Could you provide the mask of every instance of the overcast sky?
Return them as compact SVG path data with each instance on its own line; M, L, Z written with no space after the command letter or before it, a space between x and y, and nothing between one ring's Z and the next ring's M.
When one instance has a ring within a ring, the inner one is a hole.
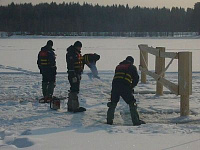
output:
M193 8L194 4L200 0L0 0L0 5L7 5L11 3L11 2L18 3L30 3L37 4L43 2L51 2L53 1L58 3L67 2L78 2L81 4L84 2L95 4L106 5L118 4L122 4L126 5L127 4L131 7L135 6L150 7L165 7L170 8L174 6L179 7L189 8Z

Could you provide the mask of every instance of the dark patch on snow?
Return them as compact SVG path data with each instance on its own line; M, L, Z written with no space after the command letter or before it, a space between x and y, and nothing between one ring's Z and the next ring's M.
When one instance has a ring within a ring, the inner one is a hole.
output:
M29 147L34 145L35 144L28 139L26 138L18 138L13 141L7 142L8 145L13 145L17 147L18 148L24 148Z

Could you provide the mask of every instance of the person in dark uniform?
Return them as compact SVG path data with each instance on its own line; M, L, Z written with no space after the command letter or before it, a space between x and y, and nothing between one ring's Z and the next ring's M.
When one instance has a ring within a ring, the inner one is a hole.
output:
M53 47L53 41L49 40L46 45L47 46L42 47L40 53L39 51L38 57L37 64L40 71L40 74L42 74L42 88L43 98L39 101L42 102L50 102L52 99L55 86L56 78L56 73L57 75L56 69L57 71L56 62L56 56L54 52L55 50L51 47Z
M68 107L68 111L71 112L82 112L87 110L83 107L79 107L78 92L79 94L80 86L81 75L84 67L83 58L81 54L82 43L80 41L76 41L74 44L67 48L66 60L67 64L68 79L70 84L70 89L68 97L68 104L67 102Z
M98 75L98 71L96 66L96 62L100 59L100 55L99 55L95 53L93 54L84 54L83 56L83 60L84 64L85 64L90 68L91 72L92 73L88 73L89 78L96 78L100 79L100 77Z
M133 57L129 56L117 66L115 70L115 74L112 82L111 101L112 102L108 102L107 106L109 107L107 113L107 124L108 124L112 125L113 123L115 109L120 98L120 95L129 106L132 120L133 125L140 125L145 123L145 122L139 119L139 115L137 111L137 108L136 101L133 95L133 88L137 85L139 80L139 76L137 70L137 68L133 65L134 61Z

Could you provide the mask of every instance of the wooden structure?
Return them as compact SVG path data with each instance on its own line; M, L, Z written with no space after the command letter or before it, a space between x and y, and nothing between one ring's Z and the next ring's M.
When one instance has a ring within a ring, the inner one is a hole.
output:
M192 93L192 53L190 52L177 52L179 53L173 52L165 52L165 48L163 47L158 47L154 48L152 47L148 47L148 45L139 45L140 53L140 64L139 68L141 71L141 81L142 83L146 83L146 75L148 75L152 77L157 81L156 88L156 94L159 95L163 95L163 85L167 88L173 93L177 95L180 95L180 115L183 116L188 116L189 114L189 97ZM178 59L178 85L169 81L164 78L166 70L167 70L173 61L174 59ZM148 70L148 53L152 54L156 56L155 67L155 72L152 72ZM171 58L171 60L167 66L165 68L165 58Z

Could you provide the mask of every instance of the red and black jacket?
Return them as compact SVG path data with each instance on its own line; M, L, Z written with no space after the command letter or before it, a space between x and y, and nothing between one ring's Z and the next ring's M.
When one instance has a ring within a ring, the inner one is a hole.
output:
M115 82L116 84L116 82L124 84L128 86L130 86L130 88L133 88L138 84L139 80L139 76L137 70L137 68L129 62L125 60L119 64L116 68L115 70L115 74L113 79L113 83Z
M47 71L51 71L56 73L56 56L54 52L54 49L50 48L52 47L45 46L43 48L42 46L40 53L39 51L37 62L38 68L39 68L41 73L45 73Z
M69 46L71 47L67 48L66 60L67 64L68 73L73 72L77 74L81 74L83 71L84 67L83 58L81 54L81 51L79 51L73 46Z

